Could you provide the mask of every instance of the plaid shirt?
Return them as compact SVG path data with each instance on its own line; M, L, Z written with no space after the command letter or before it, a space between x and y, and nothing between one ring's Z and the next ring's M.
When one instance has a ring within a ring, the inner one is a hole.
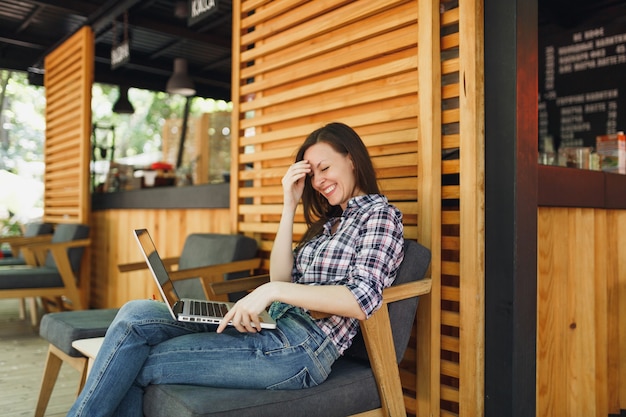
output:
M341 217L332 219L325 224L323 233L306 243L296 254L292 276L293 282L312 285L344 285L350 290L368 318L382 305L382 289L391 285L395 278L403 257L403 233L402 214L397 208L389 204L387 198L381 195L374 194L355 197L351 199ZM350 346L359 326L357 319L344 317L335 315L315 321L335 344L341 354ZM333 234L330 229L336 222L340 222L337 231Z

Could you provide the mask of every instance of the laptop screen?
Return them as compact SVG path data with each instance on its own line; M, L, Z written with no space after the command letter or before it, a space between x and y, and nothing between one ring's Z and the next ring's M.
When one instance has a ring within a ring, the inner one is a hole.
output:
M165 267L147 230L145 229L135 229L135 233L138 242L143 252L149 266L160 285L161 296L167 301L169 305L173 308L179 298L176 292L173 284Z

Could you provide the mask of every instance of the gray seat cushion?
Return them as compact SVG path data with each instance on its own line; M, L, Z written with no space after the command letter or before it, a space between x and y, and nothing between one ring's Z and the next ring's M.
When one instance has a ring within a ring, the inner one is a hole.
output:
M362 361L343 357L336 361L329 377L323 384L312 388L297 390L249 390L210 388L180 385L153 385L148 387L144 396L144 415L148 417L219 417L249 417L272 416L307 417L315 416L340 417L373 409L381 406L374 378L370 367Z
M119 310L115 308L113 309L79 310L54 313L49 313L43 316L40 325L40 336L70 356L79 357L84 356L71 346L73 341L81 339L100 337L104 336L107 329Z
M179 261L178 269L186 269L250 259L254 258L257 254L257 242L252 238L238 234L195 233L187 236ZM205 299L205 297L201 282L197 278L175 281L175 288L180 297L197 298ZM227 274L224 278L228 280L249 276L251 274L243 272ZM243 294L232 294L228 296L233 302Z
M233 417L282 416L297 417L322 416L326 417L351 415L380 407L380 401L374 377L368 362L363 339L359 337L345 355L337 360L329 377L324 383L313 388L298 390L284 390L280 391L231 389L178 385L154 385L147 388L144 397L144 413L146 417L191 417L210 416ZM402 359L406 350L413 326L417 305L417 298L391 303L389 309L397 362ZM414 241L405 240L405 256L394 285L421 279L426 275L430 261L430 251Z
M56 267L49 267L45 266L39 267L31 267L23 265L19 265L13 268L5 266L0 268L0 290L5 289L51 288L63 287L63 281Z
M0 267L0 289L56 288L64 286L62 279L58 271L52 254L48 253L44 265L39 267L18 266L16 267ZM65 242L86 238L89 236L89 227L85 225L75 224L59 224L56 228L52 238L52 243ZM75 273L79 270L84 247L68 249L68 255L71 267Z

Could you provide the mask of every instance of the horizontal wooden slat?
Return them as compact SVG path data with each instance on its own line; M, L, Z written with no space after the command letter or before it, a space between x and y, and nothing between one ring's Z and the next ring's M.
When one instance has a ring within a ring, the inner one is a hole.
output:
M449 377L459 378L459 364L451 361L442 360L441 363L441 371L442 375L451 376Z
M417 61L417 57L409 57L401 60L390 62L379 66L367 68L356 72L339 76L329 80L324 80L314 83L285 91L281 93L263 97L242 103L241 107L243 111L257 110L269 106L293 100L299 98L318 95L321 93L350 85L359 84L380 78L380 74L386 74L390 75L397 74L416 69Z
M458 403L459 401L459 390L456 388L443 385L442 384L441 389L440 396L442 400L447 401Z
M459 224L460 222L460 212L457 210L446 210L441 213L442 223L447 225L454 224Z
M280 2L273 2L262 8L258 5L250 5L254 2L242 2L242 10L249 11L255 9L255 13L242 17L240 24L242 28L253 28L258 24L274 18L307 2L306 0L284 0ZM308 11L304 8L299 8L299 13L292 13L282 21L283 27L275 25L272 28L277 32L285 28L296 24L304 19L308 19L319 12ZM260 33L251 32L241 36L241 44L251 44L260 40L261 37L267 36L267 31L259 31ZM324 2L315 2L319 4Z
M455 185L449 185L451 186L446 186L442 187L442 198L445 199L458 199L460 196L460 187Z
M442 274L455 276L459 276L460 270L460 266L458 262L455 262L443 261L441 266L441 270Z
M269 55L273 52L284 49L295 44L300 45L307 39L318 37L323 34L351 23L359 21L381 9L402 2L402 0L371 0L365 3L353 3L339 9L333 10L321 16L315 18L295 27L281 32L279 36L274 36L274 39L270 38L265 40L262 45L255 46L255 48L245 51L241 55L241 60L244 62L252 61L261 56L265 56Z
M442 325L444 325L452 327L456 327L458 328L460 324L460 320L459 313L453 312L451 312L443 310L441 313L441 321Z
M415 34L406 29L401 29L393 33L381 35L371 39L367 39L367 43L347 46L339 49L331 49L308 60L303 56L308 51L301 45L296 48L296 57L280 57L273 61L261 63L243 69L241 75L242 81L253 77L264 77L242 86L242 93L247 95L270 89L297 80L311 81L311 77L326 73L340 72L350 66L361 64L370 67L389 59L394 60L394 55L372 59L364 64L364 59L372 56L372 50L379 50L387 44L397 55L398 59L408 56L407 52L399 52L409 50L416 45ZM320 53L318 49L311 49ZM338 38L335 34L332 39ZM352 71L343 71L347 73Z
M454 48L459 46L459 36L458 32L445 36L444 35L441 39L441 48L442 50L446 50Z
M457 287L442 286L441 289L441 298L444 300L453 301L457 302L460 301L460 289Z
M459 23L459 11L458 7L448 10L441 14L441 26L443 27L448 26Z
M440 345L441 349L444 350L452 352L459 353L459 338L443 335L441 336Z

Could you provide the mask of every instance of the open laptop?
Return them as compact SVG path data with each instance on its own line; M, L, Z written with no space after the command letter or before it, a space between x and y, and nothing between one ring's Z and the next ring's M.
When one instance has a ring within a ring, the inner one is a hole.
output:
M228 311L233 304L229 302L211 301L196 299L180 298L158 253L151 237L146 229L136 229L134 232L135 237L157 285L163 299L168 306L173 318L178 321L195 322L217 324L221 323L223 317ZM261 323L261 327L271 329L276 328L276 323L266 310L259 317Z

